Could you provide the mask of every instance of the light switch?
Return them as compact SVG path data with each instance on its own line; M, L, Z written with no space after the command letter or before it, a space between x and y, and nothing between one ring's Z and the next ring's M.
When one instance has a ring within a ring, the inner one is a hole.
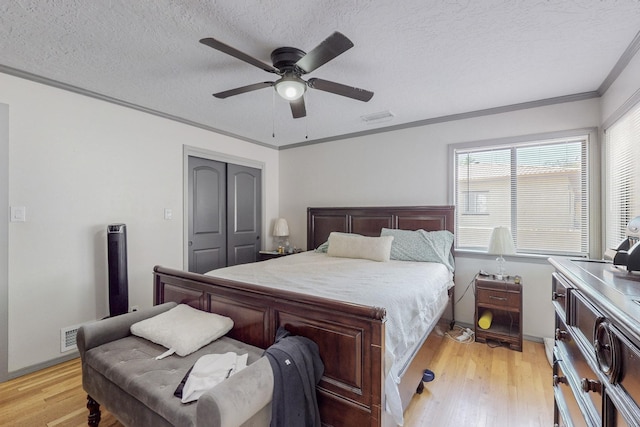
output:
M172 220L172 209L168 208L165 208L164 211L164 219L167 220Z
M13 222L26 222L26 207L22 206L11 206L10 209L10 221Z

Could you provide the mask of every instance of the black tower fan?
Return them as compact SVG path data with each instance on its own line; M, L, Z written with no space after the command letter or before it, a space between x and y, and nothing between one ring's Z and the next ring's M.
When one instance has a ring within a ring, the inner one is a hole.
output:
M108 271L109 293L109 309L111 317L128 312L128 285L127 262L126 237L126 224L109 224L107 228L108 252Z

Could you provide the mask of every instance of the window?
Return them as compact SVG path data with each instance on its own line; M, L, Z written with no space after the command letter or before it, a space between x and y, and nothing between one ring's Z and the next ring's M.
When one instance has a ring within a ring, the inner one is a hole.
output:
M606 204L605 211L605 242L606 248L616 248L626 235L626 227L629 221L640 214L640 104L637 105L605 131L605 148L604 152Z
M487 191L464 191L463 197L461 198L462 210L464 214L469 215L478 215L487 214L487 200L489 192Z
M506 142L494 141L469 144L457 144L450 147L454 165L454 193L456 208L456 244L459 249L486 250L492 230L495 226L506 226L511 230L518 253L529 254L588 256L589 248L588 146L593 130L568 132L560 137L510 139Z

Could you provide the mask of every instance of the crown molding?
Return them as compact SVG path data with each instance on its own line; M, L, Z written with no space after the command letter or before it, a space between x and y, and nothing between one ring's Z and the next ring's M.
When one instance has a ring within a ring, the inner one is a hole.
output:
M600 86L597 91L600 96L602 96L619 76L640 49L640 32L638 32L634 38Z
M332 137L313 140L291 144L285 146L279 147L279 150L284 150L322 143L365 136L380 133L395 131L410 128L430 125L473 118L510 112L569 102L573 102L600 97L598 91L593 91L576 94L556 97L516 104L473 111L469 112L443 116L386 127Z
M223 135L248 142L268 148L276 149L276 146L269 144L209 126L156 110L148 108L92 91L34 74L0 64L0 72L31 81L71 92L100 100L156 116Z

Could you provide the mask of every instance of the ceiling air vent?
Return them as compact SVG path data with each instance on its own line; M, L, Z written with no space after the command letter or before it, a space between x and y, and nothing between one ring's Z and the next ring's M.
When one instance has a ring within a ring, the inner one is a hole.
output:
M361 118L365 123L370 124L374 124L382 122L391 121L394 116L393 112L387 111L383 111L381 112L374 113L367 115L361 116Z

